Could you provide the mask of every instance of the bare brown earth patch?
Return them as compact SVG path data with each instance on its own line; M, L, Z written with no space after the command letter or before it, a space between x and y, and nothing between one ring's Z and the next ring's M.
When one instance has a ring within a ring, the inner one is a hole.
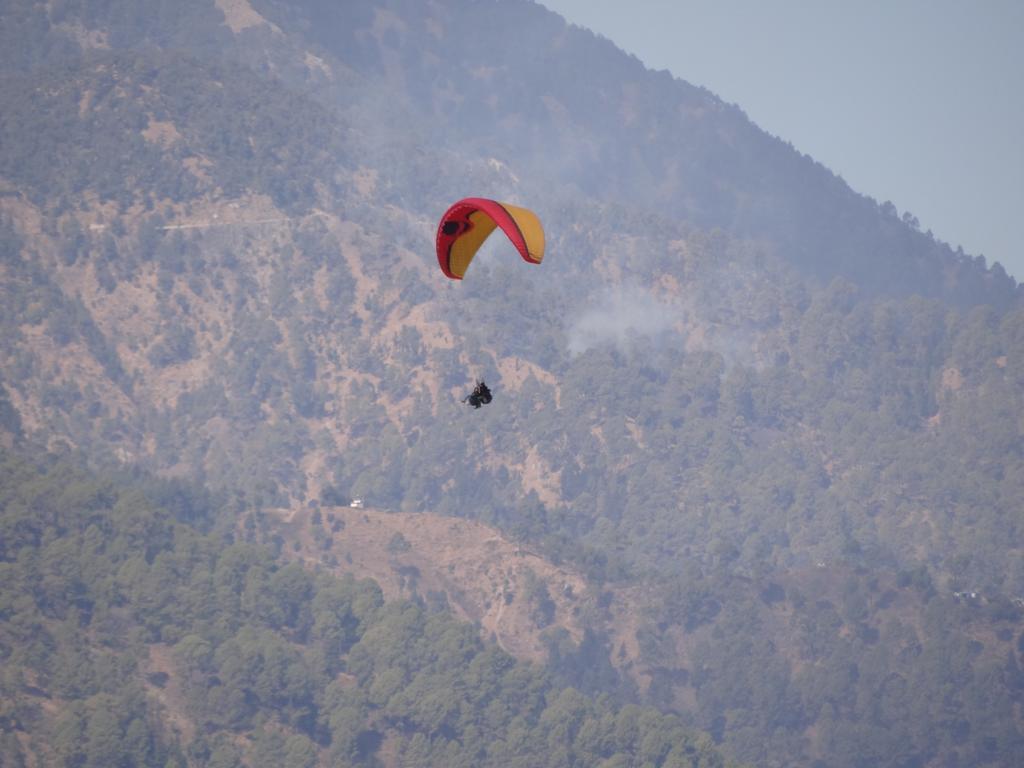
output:
M520 465L513 465L512 468L518 470L520 474L524 490L535 492L541 502L549 506L554 506L561 503L561 471L554 471L541 456L536 446L530 446L524 462Z
M147 693L161 705L164 714L163 721L169 728L177 741L184 744L191 743L195 738L196 725L186 713L187 709L186 700L180 684L180 676L176 670L170 646L161 644L150 644L148 648L148 655L143 664L143 671L147 678L146 687Z
M272 530L286 541L281 552L310 566L378 581L386 597L420 597L433 607L446 604L455 616L476 624L482 637L522 660L541 661L546 657L545 635L558 627L578 643L583 638L584 620L607 633L611 663L646 691L655 675L666 671L652 669L642 659L637 633L644 623L643 609L653 598L646 588L622 586L609 590L605 609L596 608L598 593L578 571L554 564L482 523L427 513L394 513L372 508L332 507L296 507L271 511ZM669 629L670 643L675 650L670 671L685 671L690 662L690 649L705 633L686 634L682 629ZM542 584L554 606L550 623L538 622L535 598L528 596L529 584ZM696 708L695 689L677 684L675 692L676 704L683 709Z
M109 33L103 30L90 29L79 23L63 22L55 26L73 39L84 49L92 49L109 50Z
M543 583L554 606L552 626L564 628L577 643L583 635L579 614L590 599L584 578L568 568L556 566L483 524L426 513L391 513L369 508L330 507L320 509L321 523L314 525L312 508L278 510L275 517L287 541L298 543L284 549L287 555L334 571L377 580L387 597L418 595L433 603L446 602L455 615L478 625L482 635L517 657L539 661L545 654L542 634L546 626L538 626L534 601L527 596L527 585L533 580Z
M150 117L147 126L142 132L143 137L149 142L165 147L170 147L182 137L172 122L156 120Z
M503 386L516 390L521 389L525 382L531 377L554 390L554 402L556 408L560 407L560 386L558 380L554 375L535 364L521 358L513 356L499 359L497 365Z
M941 383L940 388L944 391L948 391L957 392L962 388L964 380L961 372L958 368L949 367L942 371Z
M276 26L269 23L266 19L253 9L248 0L216 0L216 5L224 15L226 25L236 34L248 28L265 25L277 32L281 32Z

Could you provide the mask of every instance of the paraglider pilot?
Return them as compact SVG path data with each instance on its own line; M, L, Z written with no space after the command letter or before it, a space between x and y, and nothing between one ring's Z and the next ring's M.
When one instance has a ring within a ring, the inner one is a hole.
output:
M492 396L491 392L487 386L483 381L477 381L473 392L461 401L466 402L477 409L484 405L488 404L492 401Z

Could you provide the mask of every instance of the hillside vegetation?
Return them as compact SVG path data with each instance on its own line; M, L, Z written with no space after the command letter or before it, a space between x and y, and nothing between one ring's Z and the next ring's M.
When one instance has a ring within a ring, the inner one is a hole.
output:
M209 529L218 512L216 499L185 485L87 475L67 461L32 461L3 453L0 492L0 673L0 753L5 765L118 766L268 766L307 768L329 761L333 765L570 766L645 764L656 766L725 766L708 738L687 732L676 719L646 707L618 706L558 685L540 667L517 661L496 646L485 647L472 626L408 600L383 601L380 589L372 580L340 579L276 561L273 551Z
M149 759L207 760L183 746L194 738L254 766L260 739L295 740L303 754L335 755L326 690L361 690L352 760L395 764L419 733L427 764L537 759L540 707L512 705L481 734L465 718L425 725L400 707L429 707L398 652L379 663L390 693L373 694L373 674L349 670L349 645L328 665L305 618L321 589L375 598L362 622L399 614L417 632L458 633L468 662L486 656L542 680L544 707L570 687L603 739L628 702L657 707L668 723L704 730L733 758L767 766L1009 766L1024 749L1024 529L1024 314L1019 287L1002 270L937 241L889 204L876 204L706 91L643 66L532 2L243 0L126 3L13 1L0 29L0 302L0 446L34 455L75 452L96 472L136 471L199 485L215 496L197 530L147 522L108 564L103 546L64 543L88 575L51 575L56 592L73 583L112 585L169 557L164 611L104 591L145 647L95 633L90 616L25 602L51 534L13 501L2 509L34 532L3 540L2 566L20 574L3 610L39 612L38 631L88 639L89 654L123 666L124 690L161 705L147 718ZM548 239L545 263L528 267L496 241L460 284L443 279L432 253L436 216L467 193L527 204L542 215ZM46 664L23 657L35 630L25 629L0 657L32 715L2 721L6 742L31 755L69 710L88 729L88 684L73 695L33 678ZM218 648L251 637L325 674L293 701L223 693ZM303 584L280 600L281 619L231 606L217 627L193 568L215 572L225 551ZM552 764L643 764L632 725L627 737L586 753L570 727ZM478 413L458 404L475 377L487 379L496 400ZM687 735L651 760L700 743L685 760L720 759L701 737ZM209 647L195 667L181 667L179 644L193 634ZM476 12L486 18L476 38L460 35L459 19ZM463 680L427 652L422 673ZM85 536L90 525L66 522L53 535ZM62 653L71 641L43 642L39 654ZM179 564L179 535L199 560ZM74 498L46 514L79 515Z

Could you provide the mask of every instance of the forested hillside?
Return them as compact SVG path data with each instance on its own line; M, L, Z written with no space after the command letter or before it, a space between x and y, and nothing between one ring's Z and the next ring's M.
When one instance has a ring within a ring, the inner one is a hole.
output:
M653 710L589 697L555 683L540 667L518 662L495 646L484 647L474 627L408 601L384 602L375 582L336 578L278 562L273 551L217 530L218 500L187 484L90 475L66 460L31 461L4 451L0 456L0 617L0 754L4 765L169 766L203 765L309 768L316 765L581 766L638 764L706 767L727 765L708 738L687 732L676 719Z
M96 695L132 695L164 706L135 727L150 760L207 761L188 741L257 766L263 741L324 757L343 742L355 761L536 765L644 764L633 725L595 752L569 727L559 753L519 692L487 728L462 716L426 725L409 712L435 699L393 655L372 664L351 655L367 633L458 634L465 669L494 653L548 705L567 694L605 740L628 702L657 707L673 735L678 723L708 732L731 757L759 765L1010 765L1024 749L1024 529L1024 314L1019 287L1000 269L937 241L892 206L870 200L703 89L654 71L532 2L460 0L90 2L9 1L0 20L0 347L0 446L34 455L75 452L96 472L138 471L203 487L218 500L181 523L147 521L124 533L118 493L52 502L40 521L26 511L25 464L9 464L2 565L18 577L4 605L4 670L28 670L4 684L31 712L0 720L9 749L38 750L42 734L90 729ZM543 597L558 584L530 583L549 668L517 667L412 585L409 604L384 604L373 588L335 575L346 532L276 529L269 509L306 517L358 497L380 510L470 518L585 581L589 601L568 632ZM548 239L545 263L531 267L495 241L460 284L444 279L432 251L436 219L455 198L472 194L524 204L540 213ZM295 700L224 691L226 663L251 645L306 670ZM256 570L251 584L283 580L275 608L206 598L225 553ZM106 671L75 689L35 677L86 633L91 663L120 664L117 690L100 690ZM331 662L313 628L335 594L372 603ZM477 687L440 649L407 652L443 690ZM695 759L719 760L701 737L685 735L650 760ZM49 578L54 595L80 583L89 606L56 608L28 588ZM330 709L358 689L356 732L335 740ZM487 379L496 400L478 413L458 404L476 376ZM63 572L39 559L55 541L79 564ZM70 766L91 760L80 747L59 757ZM151 578L161 595L123 594ZM44 486L73 484L43 470ZM83 522L97 504L108 523Z

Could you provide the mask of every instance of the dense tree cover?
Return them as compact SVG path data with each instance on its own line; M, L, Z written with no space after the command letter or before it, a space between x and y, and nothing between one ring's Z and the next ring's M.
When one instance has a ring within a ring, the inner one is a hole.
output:
M690 638L688 665L680 669L676 654L654 647L644 650L648 663L666 677L675 674L681 684L652 690L652 694L669 704L677 693L690 689L697 699L697 713L692 722L728 739L736 753L757 764L783 764L778 754L800 755L835 766L875 764L922 765L938 760L941 764L1010 765L1024 742L1024 731L1011 715L1021 696L1021 657L1013 642L1024 630L1020 608L1003 599L956 598L939 594L920 573L882 574L865 571L815 568L768 582L754 582L718 574L692 577L671 594L661 620L674 613Z
M313 185L334 186L334 179L324 171L344 163L343 122L311 100L282 88L266 88L264 82L245 68L229 64L200 63L178 54L94 54L74 64L0 76L0 96L9 107L0 119L0 173L37 204L54 203L59 210L77 207L86 190L103 202L114 200L124 209L138 202L150 209L160 201L184 202L214 189L231 197L250 190L265 193L283 210L307 210L314 200Z
M143 3L120 0L58 0L54 3L35 0L6 0L4 18L0 28L0 47L4 69L23 71L77 61L85 51L110 47L118 49L157 45L179 50L187 49L209 56L216 55L231 37L221 23L223 17L212 2L205 0L153 0Z
M0 752L4 765L23 765L30 758L45 764L67 766L265 765L309 768L325 758L335 765L376 765L384 741L403 764L443 766L725 766L709 737L686 730L674 716L557 686L541 668L516 661L496 647L485 647L474 627L410 601L385 602L376 583L308 572L296 564L283 564L266 548L203 529L218 512L210 496L184 485L112 478L83 472L70 461L46 457L33 461L4 450L0 455Z

